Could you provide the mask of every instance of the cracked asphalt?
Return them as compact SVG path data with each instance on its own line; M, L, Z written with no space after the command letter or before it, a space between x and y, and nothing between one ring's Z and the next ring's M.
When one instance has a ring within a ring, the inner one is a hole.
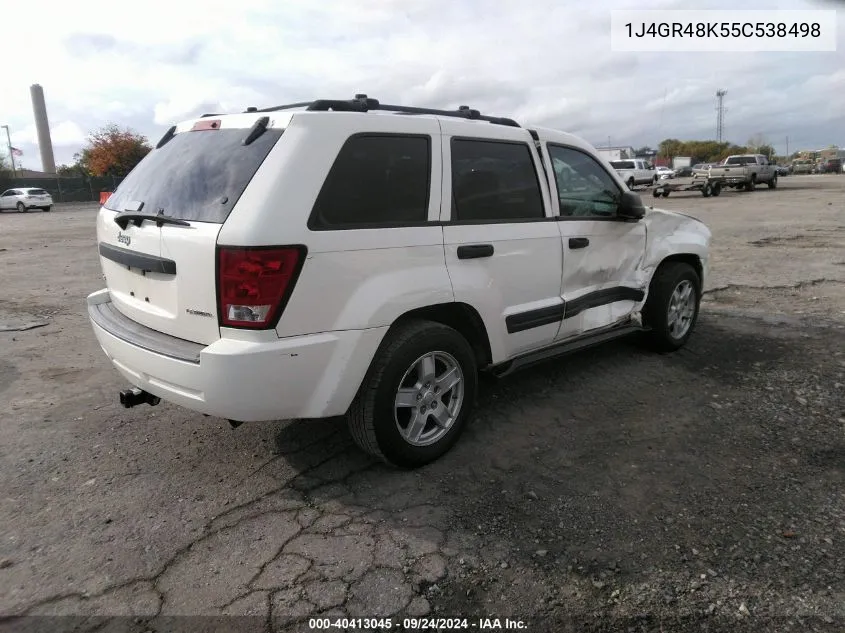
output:
M117 391L125 386L97 346L84 312L84 296L101 286L91 206L58 206L49 214L0 214L0 325L48 323L25 331L0 331L0 471L3 483L0 517L0 617L0 630L134 630L307 631L310 617L393 618L394 631L405 617L468 618L469 629L487 617L519 619L532 631L843 630L845 617L845 176L785 177L776 191L726 192L716 199L681 193L658 201L658 206L683 210L707 222L714 234L712 274L697 330L686 349L672 355L651 355L634 339L616 342L482 386L478 413L456 448L436 464L408 473L374 463L355 449L341 420L283 421L229 428L228 423L167 405L123 410L117 403Z

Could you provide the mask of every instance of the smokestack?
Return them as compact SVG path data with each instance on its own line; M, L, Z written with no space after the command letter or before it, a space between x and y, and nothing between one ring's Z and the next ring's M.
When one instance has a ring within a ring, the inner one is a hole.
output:
M45 173L56 174L56 169L51 138L43 89L39 84L34 84L30 88L37 133L39 147L42 163L42 168Z

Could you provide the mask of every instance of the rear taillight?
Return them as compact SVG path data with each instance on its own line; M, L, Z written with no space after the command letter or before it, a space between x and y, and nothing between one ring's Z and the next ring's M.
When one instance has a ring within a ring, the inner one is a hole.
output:
M289 247L253 248L219 247L217 267L218 305L221 326L261 329L274 327L292 291L305 258L306 248L301 246L287 246Z

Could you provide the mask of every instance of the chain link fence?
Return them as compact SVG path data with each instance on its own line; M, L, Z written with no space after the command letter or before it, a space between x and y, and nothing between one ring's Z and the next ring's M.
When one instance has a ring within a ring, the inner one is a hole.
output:
M0 192L13 188L31 187L44 189L50 194L55 202L99 202L101 192L113 192L122 179L108 176L87 178L81 177L29 178L20 178L14 179L6 177L0 177Z

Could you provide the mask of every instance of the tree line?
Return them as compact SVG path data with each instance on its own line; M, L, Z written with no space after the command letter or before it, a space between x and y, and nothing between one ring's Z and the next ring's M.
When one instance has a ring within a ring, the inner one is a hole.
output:
M67 177L96 177L111 176L117 178L124 177L153 149L148 139L129 128L122 128L114 124L110 124L89 134L82 149L74 155L72 163L57 166L57 175ZM11 167L6 157L0 156L0 175L11 176Z
M703 162L709 163L720 162L731 155L742 154L761 154L766 156L770 161L787 162L799 157L800 152L795 152L787 156L778 156L774 148L763 136L758 134L750 138L745 145L740 145L730 142L722 142L711 140L688 140L684 141L672 138L665 139L659 143L656 156L670 160L676 157L691 157L694 163ZM648 146L637 150L638 155L647 155L654 152Z

